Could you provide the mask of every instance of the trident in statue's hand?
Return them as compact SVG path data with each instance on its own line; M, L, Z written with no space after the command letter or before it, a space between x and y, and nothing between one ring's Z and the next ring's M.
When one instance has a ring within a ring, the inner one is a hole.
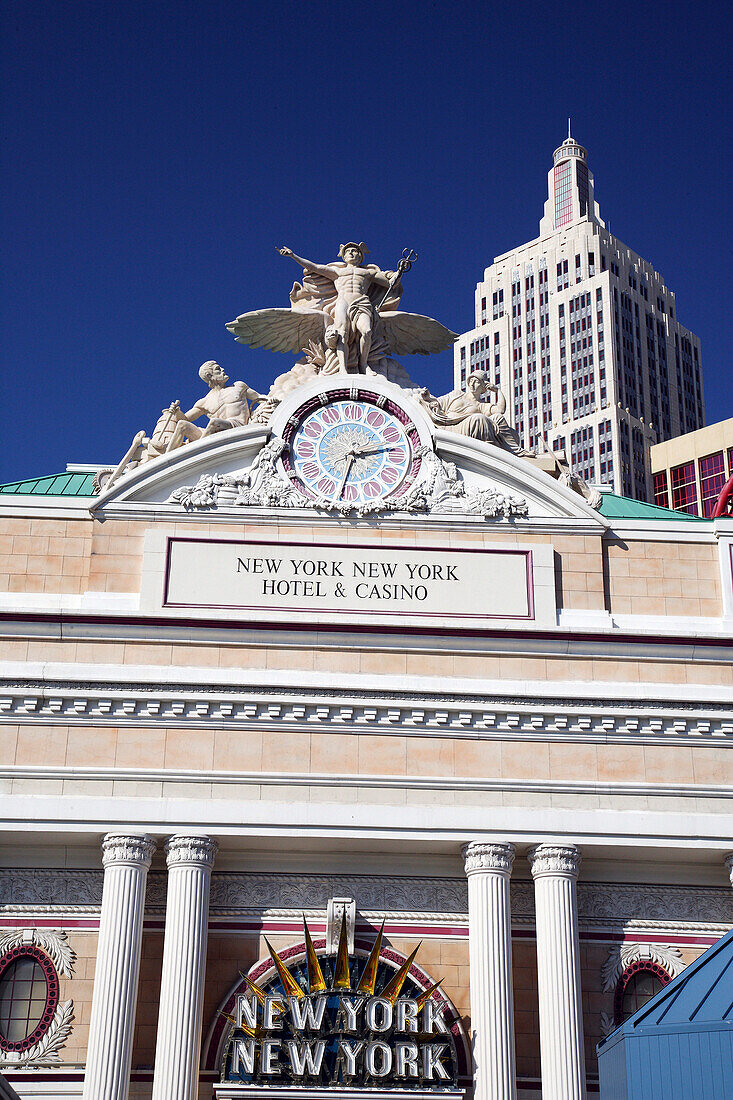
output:
M412 249L404 248L402 254L402 259L399 261L395 275L392 278L380 301L375 305L375 309L378 311L387 299L395 286L400 280L404 274L410 270L412 265L418 258L417 253Z

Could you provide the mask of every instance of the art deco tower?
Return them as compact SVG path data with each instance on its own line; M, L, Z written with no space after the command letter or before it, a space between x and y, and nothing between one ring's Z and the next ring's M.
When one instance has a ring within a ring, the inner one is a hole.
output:
M496 258L475 289L475 328L463 334L455 346L455 384L462 387L470 371L484 368L506 393L509 413L525 445L534 449L542 436L553 449L564 449L574 468L587 480L640 500L653 500L648 453L650 444L694 430L705 424L699 339L677 322L675 296L655 268L610 233L601 219L585 148L572 137L569 126L567 139L555 150L548 178L548 194L537 238Z

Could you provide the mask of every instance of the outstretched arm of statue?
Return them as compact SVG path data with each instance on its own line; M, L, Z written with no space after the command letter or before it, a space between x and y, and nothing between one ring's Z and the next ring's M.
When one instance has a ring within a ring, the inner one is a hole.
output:
M334 282L341 273L338 269L325 265L319 265L297 255L286 245L278 249L281 255L291 258L297 263L306 271L310 271L320 275Z

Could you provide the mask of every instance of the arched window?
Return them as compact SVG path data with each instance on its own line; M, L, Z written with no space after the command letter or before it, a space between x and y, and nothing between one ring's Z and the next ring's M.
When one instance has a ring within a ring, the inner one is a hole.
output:
M670 976L661 965L649 960L640 960L628 966L621 976L616 987L614 1006L614 1022L616 1026L620 1025L657 994L670 980Z
M22 1052L31 1048L45 1034L52 1022L59 998L59 983L55 968L46 954L34 945L22 944L9 949L0 959L0 1051Z

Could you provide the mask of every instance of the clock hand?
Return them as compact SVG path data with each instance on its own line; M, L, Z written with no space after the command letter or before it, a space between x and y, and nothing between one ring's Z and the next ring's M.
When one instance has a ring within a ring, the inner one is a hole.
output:
M336 499L340 499L342 495L351 467L354 461L354 454L352 450L346 457L346 463L337 494Z
M375 454L383 451L390 451L398 448L400 444L391 445L384 444L376 446L364 447L358 449L353 453L358 457L365 455Z

